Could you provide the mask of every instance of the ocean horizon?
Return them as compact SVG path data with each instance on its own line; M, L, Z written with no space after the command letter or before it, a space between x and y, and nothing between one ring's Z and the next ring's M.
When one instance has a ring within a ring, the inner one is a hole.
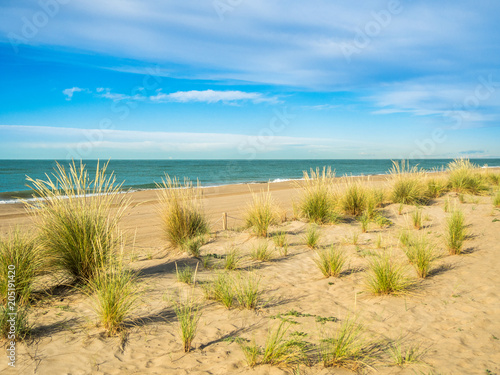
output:
M154 189L167 174L171 177L178 177L181 181L186 177L193 181L198 181L202 187L218 186L234 184L276 182L301 179L305 170L328 167L335 171L336 176L382 175L388 173L393 161L389 159L276 159L261 160L224 159L212 160L137 160L111 159L106 173L114 173L117 183L123 183L122 188L126 190L141 190ZM45 180L47 175L51 177L57 162L66 167L71 163L67 160L6 160L0 160L0 203L15 203L20 198L30 198L32 192L27 183L26 177ZM427 171L438 170L446 167L453 159L427 159L423 160L409 160L410 165L419 167ZM500 158L478 159L470 160L479 166L500 167ZM98 160L82 160L90 174L95 172ZM107 161L99 161L101 166Z

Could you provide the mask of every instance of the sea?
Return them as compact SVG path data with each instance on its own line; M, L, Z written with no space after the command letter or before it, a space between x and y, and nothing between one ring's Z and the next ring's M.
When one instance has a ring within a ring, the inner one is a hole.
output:
M274 182L301 179L304 171L317 168L330 167L339 176L381 175L388 173L393 161L384 159L355 159L319 160L312 160L121 160L99 161L100 165L109 162L107 172L114 173L117 183L123 183L122 188L126 190L134 190L155 189L165 176L177 177L182 181L187 178L194 182L198 181L203 187L250 183ZM45 180L55 172L56 160L0 160L0 204L14 203L21 199L30 198L32 193L26 177ZM427 159L416 161L409 161L410 165L416 165L420 168L429 171L445 168L453 159ZM470 161L480 166L486 166L495 167L500 166L500 159L474 159ZM96 171L98 160L83 160L90 174ZM67 167L71 163L67 160L60 160L60 164Z

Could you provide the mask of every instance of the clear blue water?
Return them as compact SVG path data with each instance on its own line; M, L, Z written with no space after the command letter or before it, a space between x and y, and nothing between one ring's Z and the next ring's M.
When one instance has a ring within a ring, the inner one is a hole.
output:
M110 160L108 171L114 171L117 181L126 188L139 189L155 188L155 183L160 183L165 174L178 177L182 180L185 176L194 181L199 180L202 186L211 186L242 183L275 181L302 178L303 172L312 168L328 166L335 170L337 176L348 175L369 175L384 174L390 169L392 164L391 160L349 160L340 160L168 160ZM45 174L52 174L57 162L46 160L0 160L0 201L10 201L15 197L30 197L30 191L26 181L26 175L36 179L46 179ZM410 164L429 170L446 166L452 159L419 160ZM479 165L500 166L500 159L474 159L473 162ZM84 161L90 172L95 171L97 161L93 160ZM63 165L68 166L68 161L59 161Z

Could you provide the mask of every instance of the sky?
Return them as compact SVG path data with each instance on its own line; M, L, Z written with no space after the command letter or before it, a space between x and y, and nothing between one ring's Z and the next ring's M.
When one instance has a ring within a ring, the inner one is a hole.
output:
M180 1L158 0L5 0L0 3L0 159L369 159L373 158L408 159L469 157L474 158L500 158L500 34L498 30L499 1L490 0L469 1L461 0L423 1L412 0L364 1L236 0Z

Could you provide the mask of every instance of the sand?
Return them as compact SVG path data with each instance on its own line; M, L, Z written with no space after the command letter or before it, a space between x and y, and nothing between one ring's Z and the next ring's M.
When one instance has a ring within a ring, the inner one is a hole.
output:
M287 230L290 244L288 257L281 257L276 251L273 261L261 263L245 259L245 265L254 265L256 273L262 277L265 304L256 311L227 309L215 302L204 300L199 286L194 291L203 304L199 328L190 353L183 353L178 333L178 324L169 299L192 288L176 281L175 263L196 265L197 260L169 249L161 231L155 190L131 193L132 204L122 222L128 241L125 251L133 269L140 270L142 292L139 304L129 322L130 326L123 334L107 338L102 327L97 326L90 299L74 289L60 288L40 301L33 309L31 320L34 325L33 337L25 343L18 343L16 369L8 368L5 354L0 361L0 373L43 374L290 374L293 370L263 364L249 369L240 347L230 338L243 337L263 345L269 327L276 327L280 320L272 317L294 310L314 317L288 317L298 324L291 325L290 331L304 332L306 342L317 343L324 332L335 331L350 314L366 327L366 337L381 342L400 339L404 347L417 346L423 351L422 362L401 367L389 365L390 357L384 355L372 366L381 374L475 374L500 373L500 211L493 209L490 196L466 197L466 203L459 203L455 193L450 193L423 208L424 228L420 230L431 238L442 257L436 261L430 278L419 280L414 292L404 296L374 296L365 291L364 283L369 257L366 253L390 251L395 259L406 260L397 239L400 230L409 226L409 215L416 207L406 205L402 215L397 215L398 205L387 205L381 210L395 225L382 229L372 223L367 233L361 233L359 221L321 226L321 246L336 244L349 255L351 271L339 278L324 278L314 263L315 252L306 247L302 238L309 224L295 219L274 227L270 231ZM212 237L202 248L202 254L223 254L231 246L236 246L246 255L260 240L247 230L241 230L244 208L251 198L250 190L266 189L266 184L253 184L204 189L204 206L212 224ZM449 256L443 242L445 212L443 208L447 197L464 211L471 236L467 241L465 255ZM0 205L0 232L3 236L15 224L31 230L34 226L21 204ZM293 182L270 184L272 193L290 220L292 216L292 200L299 195ZM301 367L301 374L350 374L350 370L324 367L317 361L309 367ZM206 280L215 272L199 265L199 281ZM223 211L228 213L228 231L221 231ZM386 185L385 177L371 178L371 184ZM352 233L360 233L358 246L351 244ZM380 234L385 249L376 249L375 242ZM332 319L322 324L317 322L314 315ZM416 278L414 270L408 266L408 274Z

